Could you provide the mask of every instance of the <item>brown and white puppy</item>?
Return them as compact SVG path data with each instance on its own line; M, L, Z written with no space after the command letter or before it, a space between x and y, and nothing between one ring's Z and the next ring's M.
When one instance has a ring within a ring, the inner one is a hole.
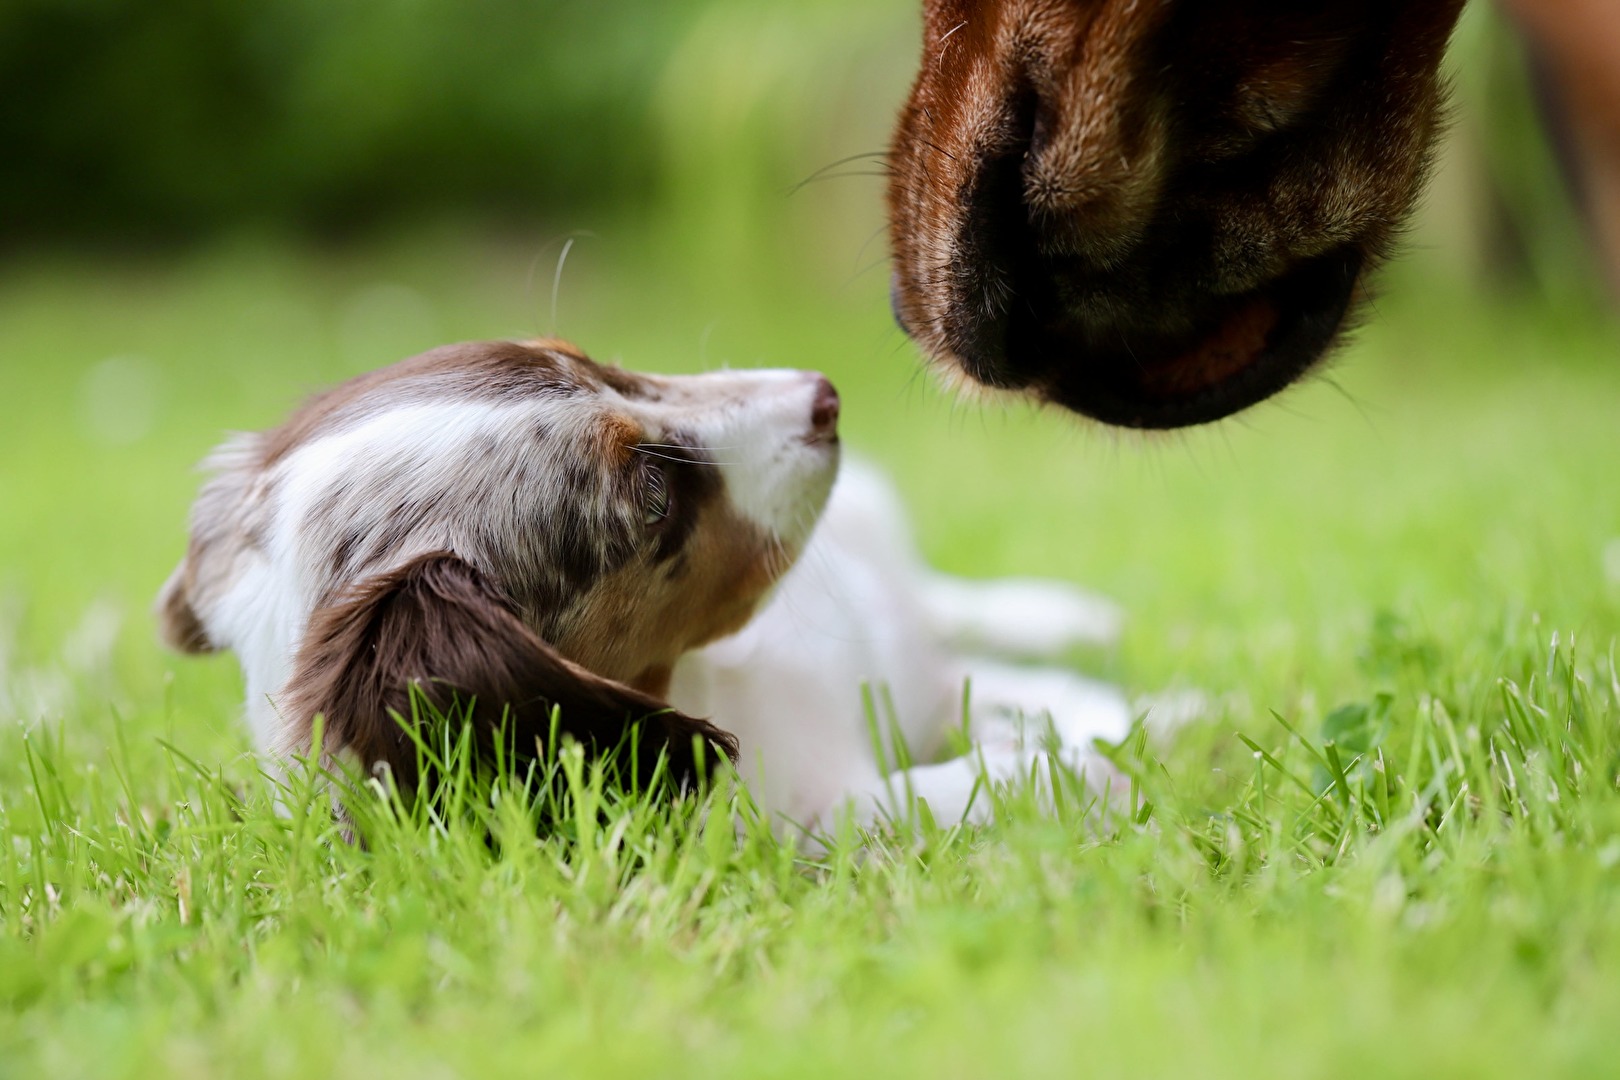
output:
M710 761L737 753L732 736L664 704L672 667L684 653L740 628L804 544L832 486L838 462L838 398L825 378L809 371L760 371L663 378L597 365L566 343L475 342L441 348L359 377L311 400L275 430L232 438L208 460L213 474L194 505L189 548L157 601L164 638L183 651L233 650L245 671L248 717L260 748L281 756L309 750L315 716L325 716L324 751L351 756L368 770L386 766L404 787L414 775L417 750L395 716L410 718L412 686L442 711L458 702L486 743L500 729L522 751L548 734L554 705L563 731L591 747L613 748L638 720L644 771L663 749L676 777L692 776L701 739Z

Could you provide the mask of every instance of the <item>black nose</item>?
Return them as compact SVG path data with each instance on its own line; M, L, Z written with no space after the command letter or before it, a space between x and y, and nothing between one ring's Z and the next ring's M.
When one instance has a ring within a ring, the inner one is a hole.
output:
M838 421L840 413L840 401L838 393L829 380L823 376L819 376L812 403L810 418L811 431L810 436L813 441L823 441L836 438Z

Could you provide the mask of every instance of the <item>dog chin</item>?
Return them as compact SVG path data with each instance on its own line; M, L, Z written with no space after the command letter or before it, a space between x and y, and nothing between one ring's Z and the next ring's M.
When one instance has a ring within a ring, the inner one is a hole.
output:
M757 381L750 419L715 437L716 453L731 501L739 515L765 531L793 554L808 540L826 505L838 474L841 450L836 428L837 396L823 377L801 372L782 373L760 372L747 375ZM807 413L821 418L805 428L801 416ZM771 385L765 380L776 380L775 392L763 391L758 384Z
M785 455L779 466L753 479L764 491L732 492L731 497L745 517L769 533L784 555L794 559L801 553L818 525L837 480L841 455L839 445L835 442L813 444L797 448L795 453Z

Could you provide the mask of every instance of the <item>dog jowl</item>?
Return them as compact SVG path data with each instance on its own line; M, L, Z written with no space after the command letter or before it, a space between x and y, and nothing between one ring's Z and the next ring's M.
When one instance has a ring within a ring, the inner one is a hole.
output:
M1439 65L1463 0L1192 3L1178 0L927 0L920 72L899 120L890 155L889 203L896 315L905 330L948 371L979 384L1024 392L1112 424L1159 429L1212 421L1267 398L1309 370L1335 342L1371 268L1387 255L1422 188L1444 107Z

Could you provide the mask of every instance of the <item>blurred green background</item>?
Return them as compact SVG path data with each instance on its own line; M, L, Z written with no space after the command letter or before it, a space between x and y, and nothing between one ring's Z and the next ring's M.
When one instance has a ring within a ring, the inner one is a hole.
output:
M1155 438L1105 431L1053 412L945 397L889 319L879 169L858 155L881 150L917 57L917 0L260 0L0 0L0 813L7 920L0 958L0 1075L210 1075L444 1074L443 1062L560 1062L568 1075L629 1061L714 1075L788 1073L895 1048L933 1075L994 1075L1049 1062L1132 1076L1173 1060L1182 1075L1459 1074L1549 1060L1612 1063L1612 800L1600 797L1584 830L1465 820L1394 873L1406 827L1366 838L1332 874L1297 839L1311 789L1266 811L1250 855L1234 822L1266 774L1233 730L1278 748L1276 713L1309 734L1339 705L1388 708L1392 726L1497 739L1505 692L1563 671L1610 683L1620 619L1620 340L1538 120L1517 43L1485 3L1472 3L1452 55L1457 115L1427 204L1358 335L1321 377L1227 424ZM1026 823L964 848L863 859L859 885L792 872L799 893L722 856L724 829L617 884L594 857L559 857L567 891L428 845L396 880L250 821L217 825L164 741L222 782L252 783L235 661L169 656L157 646L148 604L182 550L198 462L227 431L272 425L306 392L448 340L557 332L603 358L657 371L788 364L827 370L843 392L846 444L894 474L929 559L957 574L1051 574L1117 598L1130 617L1119 649L1075 660L1137 694L1193 686L1212 708L1165 752L1163 782L1223 822L1234 861L1217 867L1159 817L1133 839L1096 846ZM52 799L74 800L54 839L37 836ZM1545 661L1554 636L1578 665Z
M1095 430L1066 416L942 397L888 317L880 179L872 159L837 161L882 149L918 50L916 0L623 0L608 6L541 0L273 0L12 0L0 9L0 432L0 714L30 724L59 719L93 743L112 703L230 751L240 747L232 664L165 658L154 645L145 605L180 552L196 463L226 430L270 425L307 391L449 339L562 333L599 357L653 370L789 364L826 369L844 391L849 444L894 472L917 518L920 544L937 564L967 574L1040 573L1079 581L1122 599L1133 619L1124 648L1097 664L1136 691L1185 682L1265 708L1361 694L1360 645L1388 613L1426 633L1478 643L1537 614L1606 641L1620 626L1620 505L1613 496L1620 351L1580 230L1541 133L1516 43L1487 6L1472 5L1453 54L1457 118L1426 208L1363 333L1325 377L1228 425L1154 440Z

